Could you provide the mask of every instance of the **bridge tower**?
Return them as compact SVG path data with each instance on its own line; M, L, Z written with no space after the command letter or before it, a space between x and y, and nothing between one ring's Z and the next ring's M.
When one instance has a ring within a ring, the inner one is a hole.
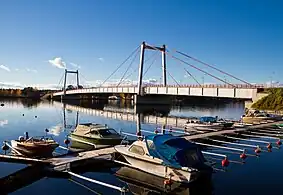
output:
M142 95L142 86L143 74L144 58L144 54L146 49L153 50L157 50L161 52L162 54L162 76L163 86L167 86L166 63L166 47L164 44L162 47L158 47L147 45L144 41L141 45L140 60L139 68L138 85L138 95Z
M63 96L67 95L66 94L66 89L67 75L70 74L76 74L77 87L79 88L79 71L78 70L74 71L72 71L65 69L64 80L64 86L63 90L64 92Z

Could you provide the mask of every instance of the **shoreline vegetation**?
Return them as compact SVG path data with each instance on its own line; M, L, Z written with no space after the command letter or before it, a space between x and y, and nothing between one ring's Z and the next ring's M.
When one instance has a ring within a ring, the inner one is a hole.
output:
M19 89L15 89L11 88L7 89L0 89L0 98L26 98L39 99L46 94L54 92L53 90L38 90L37 88L29 87L25 87L27 88Z
M264 110L283 111L283 88L275 88L271 89L267 89L267 91L268 95L259 100L253 104L252 105L251 107L255 109Z

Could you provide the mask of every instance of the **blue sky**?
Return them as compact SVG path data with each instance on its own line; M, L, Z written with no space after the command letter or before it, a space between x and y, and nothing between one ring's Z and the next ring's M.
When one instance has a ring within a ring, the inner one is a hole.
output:
M155 1L151 0L136 1L126 0L106 0L102 1L90 0L77 1L73 0L50 0L46 1L28 0L24 1L16 0L0 1L0 83L15 83L28 85L35 84L58 84L64 70L56 67L50 63L66 65L68 69L76 69L74 64L78 65L83 76L82 82L88 81L103 80L143 41L156 45L167 44L169 49L177 49L252 83L265 83L271 79L282 82L281 74L283 70L283 1L251 1L247 0L229 1L220 0L216 1L159 0ZM173 77L180 83L195 83L192 79L185 76L184 66L168 57L168 69ZM155 79L159 81L161 76L160 54L146 75L144 79ZM218 83L220 82L200 72L188 67L189 71L201 82L210 83ZM109 80L119 79L126 69L128 62ZM210 70L201 65L188 60L199 67L224 79L223 75ZM129 73L133 71L138 65L138 59L136 59ZM137 72L128 79L137 80ZM227 76L225 77L229 82L238 83ZM146 57L151 56L153 52L147 52ZM74 82L71 75L68 82ZM174 83L169 75L169 82ZM147 66L151 63L149 59Z

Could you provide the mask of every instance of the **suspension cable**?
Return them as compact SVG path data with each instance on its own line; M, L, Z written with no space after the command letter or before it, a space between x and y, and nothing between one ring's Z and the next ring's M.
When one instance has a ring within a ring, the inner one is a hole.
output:
M139 45L124 61L108 76L110 77L108 77L104 80L100 86L102 86L106 81L110 79L112 75L116 73L128 60L130 58L134 55L135 51L136 53L140 47Z
M57 88L60 89L60 85L63 79L64 75L65 74L63 74L60 79L59 84L58 82Z
M145 71L143 74L143 76L145 76L149 70L156 61L157 59L157 55L156 55L158 53L154 53L156 54L154 55L155 56L152 62L149 66Z
M191 64L190 64L187 62L174 56L170 53L167 51L169 50L165 51L164 52L174 59L186 64L206 74L212 77L225 83L234 87L235 87L235 86L227 82L222 79L215 76L205 71L204 71L197 67ZM151 46L153 49L158 50L159 50L159 49L153 46ZM169 71L168 74L170 75Z
M122 82L123 82L133 75L136 71L137 73L137 71L139 68L138 66L136 69L124 78ZM156 55L158 54L156 52L154 53L143 62L145 63L150 60L150 59Z
M185 68L184 69L189 76L193 78L193 79L197 84L201 86L201 85L193 75Z
M199 68L191 64L190 64L187 62L174 56L169 54L172 58L188 65L206 74L218 80L222 81L222 82L232 86L232 87L236 87L234 85L224 80L209 73L203 70L202 70Z
M222 73L223 74L225 74L235 79L244 83L248 85L253 86L253 85L247 82L232 75L217 68L209 64L197 59L182 52L176 50L174 51L184 56L193 60L209 67Z
M121 78L119 82L116 87L118 87L122 82L125 76L129 70L135 60L136 60L137 56L139 53L137 52L132 60L124 73Z

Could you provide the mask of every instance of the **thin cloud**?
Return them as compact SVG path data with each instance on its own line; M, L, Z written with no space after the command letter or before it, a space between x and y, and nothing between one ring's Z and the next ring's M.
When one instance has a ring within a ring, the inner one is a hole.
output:
M4 127L3 126L8 124L8 120L0 120L0 127Z
M34 69L32 69L26 68L26 71L29 72L37 73L38 71Z
M66 64L62 59L61 57L55 57L54 59L50 60L48 60L49 63L54 66L61 69L65 69L66 68Z
M19 71L18 67L17 69L16 67L15 71Z
M4 65L0 65L0 68L6 71L10 72L11 71L8 67Z
M103 62L105 61L104 58L101 57L97 59L100 61Z
M70 65L76 68L80 69L82 67L80 65L70 62Z

